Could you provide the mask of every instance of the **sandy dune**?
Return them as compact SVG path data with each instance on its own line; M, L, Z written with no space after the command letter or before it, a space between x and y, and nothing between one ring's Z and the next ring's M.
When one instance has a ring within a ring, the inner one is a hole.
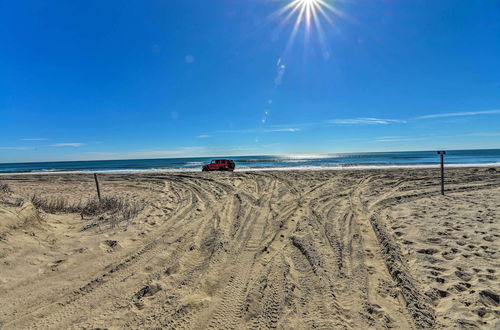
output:
M249 328L324 329L402 328L499 328L499 270L500 170L476 169L454 169L447 172L447 196L439 196L438 172L433 170L340 171L100 175L105 194L145 205L139 215L126 221L108 221L112 215L82 217L79 213L49 213L38 210L29 201L33 194L49 199L63 196L72 203L94 197L94 185L92 175L32 175L0 177L13 190L0 198L0 328L104 328L239 329Z

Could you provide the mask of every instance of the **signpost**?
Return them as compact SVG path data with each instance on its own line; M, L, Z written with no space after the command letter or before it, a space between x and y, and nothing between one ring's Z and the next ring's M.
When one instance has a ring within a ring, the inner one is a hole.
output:
M441 194L444 195L444 156L446 153L446 151L437 151L437 152L440 156L441 180Z

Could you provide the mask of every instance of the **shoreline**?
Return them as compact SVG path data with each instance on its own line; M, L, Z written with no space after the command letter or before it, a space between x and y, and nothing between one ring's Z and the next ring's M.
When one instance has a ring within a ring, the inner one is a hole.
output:
M299 166L277 167L272 167L238 168L233 172L238 172L242 173L249 172L276 171L335 171L358 170L382 170L405 169L436 169L440 168L440 164L415 164L413 165L358 165L336 166ZM150 169L131 169L107 170L57 171L43 171L21 172L12 172L0 173L0 177L4 176L19 175L26 175L79 174L90 174L94 173L103 174L146 174L169 173L192 173L203 172L198 168L174 168L156 169L152 168ZM500 162L492 163L451 164L445 164L445 169L463 168L500 168Z

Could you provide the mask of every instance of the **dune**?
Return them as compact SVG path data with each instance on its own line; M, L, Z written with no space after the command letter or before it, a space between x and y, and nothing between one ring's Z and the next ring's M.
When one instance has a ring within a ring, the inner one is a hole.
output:
M0 328L129 328L214 329L279 328L283 329L500 328L499 272L500 169L463 168L447 170L445 197L439 194L439 171L434 169L365 170L361 171L278 171L219 173L125 174L100 175L102 192L107 204L102 207L96 204L93 176L82 174L20 175L1 176L0 196Z

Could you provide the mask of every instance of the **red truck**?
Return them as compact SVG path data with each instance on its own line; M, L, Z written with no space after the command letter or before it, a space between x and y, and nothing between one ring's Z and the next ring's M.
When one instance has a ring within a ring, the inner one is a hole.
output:
M235 167L235 164L233 160L227 159L215 159L217 160L212 160L210 164L203 165L202 170L203 171L234 171Z

